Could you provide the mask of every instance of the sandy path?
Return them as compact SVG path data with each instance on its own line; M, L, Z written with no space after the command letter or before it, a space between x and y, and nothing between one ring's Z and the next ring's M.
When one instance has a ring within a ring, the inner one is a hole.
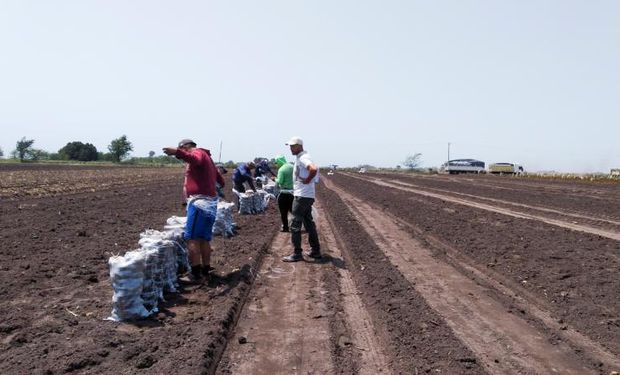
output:
M330 355L329 338L330 334L324 305L321 301L322 289L319 272L315 272L320 265L308 262L286 263L281 261L281 257L290 251L290 236L286 233L280 233L275 239L260 269L253 289L239 319L234 336L229 342L224 355L230 364L228 371L235 374L325 374L334 372Z
M335 372L330 351L330 334L325 305L321 299L327 293L321 280L321 272L335 272L330 263L317 263L309 261L290 263L281 262L281 257L290 252L290 234L280 233L275 239L260 269L253 289L238 321L234 337L230 340L224 356L227 365L225 370L220 369L217 373L270 374L326 374ZM351 338L344 338L360 354L359 374L391 374L388 365L377 339L371 319L358 295L358 291L346 267L337 267L347 324L350 328ZM328 249L331 259L342 259L339 243L326 219L318 221L324 249ZM318 203L317 210L322 211ZM337 342L340 338L331 338Z

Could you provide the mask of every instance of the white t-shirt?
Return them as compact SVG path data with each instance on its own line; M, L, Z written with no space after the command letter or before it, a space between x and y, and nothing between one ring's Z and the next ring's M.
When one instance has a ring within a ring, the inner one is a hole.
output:
M309 172L308 167L313 163L310 156L307 151L303 151L297 155L295 160L293 178L294 176L294 196L298 197L315 198L315 185L319 179L319 174L317 169L317 173L313 179L309 184L304 184L302 181L309 176Z

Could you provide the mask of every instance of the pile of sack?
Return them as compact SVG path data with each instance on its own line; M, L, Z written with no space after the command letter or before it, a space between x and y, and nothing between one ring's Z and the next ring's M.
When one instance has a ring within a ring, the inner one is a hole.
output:
M256 214L261 213L265 210L268 205L270 199L275 198L274 195L269 193L262 189L257 189L256 192L250 191L241 193L233 189L234 194L238 197L239 203L239 214Z
M236 224L233 220L233 211L235 204L230 202L226 202L220 201L217 205L217 211L215 220L213 228L213 235L220 235L226 238L233 237L236 233Z
M180 269L189 270L188 253L182 235L182 228L179 232L178 225L170 225L175 229L162 232L154 230L148 230L140 234L139 249L128 251L124 256L113 256L109 258L110 276L114 291L113 300L113 309L109 320L119 321L146 317L158 311L158 301L164 301L164 292L178 292L177 274ZM175 221L178 219L174 217L167 221Z
M272 196L277 197L279 193L279 189L275 183L275 182L270 180L267 182L268 183L263 185L263 190L269 194L274 195Z
M128 251L124 256L112 256L108 261L112 286L114 291L112 313L108 320L119 321L143 318L158 312L158 303L164 300L164 293L173 293L178 291L178 275L186 272L191 269L188 257L188 253L183 236L186 221L186 217L173 216L167 219L164 231L146 230L140 234L139 249ZM236 225L233 220L233 211L234 203L218 202L215 222L213 228L213 234L228 238L236 234Z

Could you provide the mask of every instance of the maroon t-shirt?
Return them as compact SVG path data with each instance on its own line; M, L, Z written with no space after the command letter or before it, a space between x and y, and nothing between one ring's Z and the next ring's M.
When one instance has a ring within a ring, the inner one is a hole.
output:
M209 150L199 148L195 148L190 152L178 147L175 156L187 163L185 173L184 192L186 197L193 195L205 195L213 197L217 196L216 187L216 180L222 186L224 186L224 180L211 158Z

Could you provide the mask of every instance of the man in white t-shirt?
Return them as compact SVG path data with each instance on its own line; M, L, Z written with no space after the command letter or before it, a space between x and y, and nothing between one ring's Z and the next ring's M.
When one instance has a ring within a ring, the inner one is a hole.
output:
M318 181L319 173L318 167L314 164L309 154L303 148L303 140L298 137L293 137L285 144L290 147L291 153L296 156L293 172L293 182L294 180L293 192L294 198L292 210L293 218L290 228L292 245L294 250L292 254L283 258L284 262L295 262L303 260L301 242L301 228L303 224L308 234L309 243L311 250L307 255L312 258L317 259L321 259L320 245L316 228L312 215L312 208L315 198L315 185Z

